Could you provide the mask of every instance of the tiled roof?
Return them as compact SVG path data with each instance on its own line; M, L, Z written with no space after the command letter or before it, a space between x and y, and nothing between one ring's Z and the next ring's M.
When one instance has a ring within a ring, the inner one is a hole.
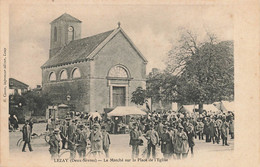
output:
M66 64L79 62L82 61L86 60L91 53L100 45L100 43L104 41L114 30L112 30L92 36L85 38L77 40L71 41L68 45L64 47L59 51L58 51L56 55L50 58L42 67L43 68L53 67Z
M52 21L51 23L57 22L58 20L62 20L68 22L81 22L81 21L74 17L66 13L64 13L64 14Z

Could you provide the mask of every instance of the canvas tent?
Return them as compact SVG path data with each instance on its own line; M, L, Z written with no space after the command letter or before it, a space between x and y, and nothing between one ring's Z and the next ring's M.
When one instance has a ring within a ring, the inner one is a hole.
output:
M198 109L198 105L182 105L179 110L179 112L184 112L193 113L194 111L192 110L197 109Z
M220 110L225 111L223 112L232 111L234 112L234 102L224 101L220 101L222 102L217 102L213 103L214 106Z
M219 111L219 109L212 104L204 104L203 106L203 110L215 112Z
M119 106L117 107L106 115L110 116L108 117L113 116L119 116L134 115L146 115L146 112L143 111L135 106Z
M225 107L226 111L233 111L234 113L234 106L235 108L234 102L224 101L222 101L223 106Z

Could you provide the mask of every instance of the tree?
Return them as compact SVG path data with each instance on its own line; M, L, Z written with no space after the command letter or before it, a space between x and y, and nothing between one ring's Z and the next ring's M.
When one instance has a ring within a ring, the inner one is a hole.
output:
M188 31L182 35L181 40L179 40L179 45L175 46L169 53L169 62L167 67L167 71L175 75L177 80L176 84L177 86L179 100L183 103L193 103L199 104L201 110L203 103L211 103L216 101L227 100L232 100L234 92L234 73L233 50L233 41L227 41L217 42L217 41L214 35L208 34L208 40L200 43L197 40L197 36Z
M12 110L14 110L14 107L26 107L26 109L32 112L34 116L35 115L44 115L46 110L47 106L52 104L52 97L51 97L46 94L38 94L37 92L31 91L27 91L29 92L24 93L21 95L17 94L11 95L9 95L9 105ZM12 114L11 112L10 114Z
M147 99L146 94L146 90L145 90L141 87L137 87L135 91L132 93L131 102L132 102L138 105L143 105L146 101L146 97Z

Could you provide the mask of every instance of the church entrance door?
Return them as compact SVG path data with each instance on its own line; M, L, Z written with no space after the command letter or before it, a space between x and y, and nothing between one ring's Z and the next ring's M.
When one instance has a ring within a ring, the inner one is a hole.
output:
M113 107L121 106L125 106L126 104L126 89L125 87L113 86Z

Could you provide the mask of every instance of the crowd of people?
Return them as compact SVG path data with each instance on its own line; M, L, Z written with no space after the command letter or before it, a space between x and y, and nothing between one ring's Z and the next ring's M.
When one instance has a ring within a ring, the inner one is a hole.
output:
M50 131L50 137L49 144L50 146L49 151L52 158L57 158L59 155L61 149L65 149L70 151L70 158L73 159L75 158L77 153L79 158L86 158L86 152L88 147L90 148L90 152L93 156L100 155L104 153L106 157L109 157L109 147L111 143L109 134L106 130L106 126L103 123L102 119L98 117L90 117L86 119L79 117L75 117L68 116L64 121L57 122L53 119L50 120L46 126L46 130Z
M69 150L71 159L75 159L76 155L81 158L86 158L87 148L92 155L104 154L107 157L109 157L109 148L111 143L110 134L115 133L120 124L127 124L125 132L129 132L130 138L129 144L132 148L132 158L138 158L140 155L139 146L144 145L146 142L145 150L142 155L149 159L152 153L152 158L157 158L158 150L162 153L164 158L171 159L182 159L187 157L190 152L193 157L195 142L195 138L216 144L220 144L222 139L222 146L228 146L228 136L230 135L232 140L234 137L234 113L232 112L225 113L221 112L217 113L205 112L201 113L197 112L191 113L182 113L171 111L165 111L157 112L153 111L144 116L139 116L131 117L127 122L123 119L117 117L113 118L106 118L96 115L86 115L82 116L81 114L75 115L68 113L65 120L57 120L53 118L50 118L47 123L46 129L49 133L49 151L51 155L51 158L58 158L62 149ZM25 143L24 142L23 152L24 150L27 143L31 152L32 150L30 140L32 129L32 125L30 126L30 122L28 119L22 130ZM143 136L147 142L142 140ZM119 119L119 123L114 123Z
M135 119L131 119L129 126L132 130L130 132L130 144L132 147L132 158L135 158L139 156L139 145L142 145L143 142L140 138L142 133L147 140L147 158L149 158L152 150L153 159L156 157L156 145L161 146L161 152L165 158L169 159L174 158L180 159L182 158L186 158L190 150L192 157L194 152L193 150L195 145L194 139L198 137L200 141L205 139L205 142L210 142L220 144L220 140L222 140L222 146L228 146L228 136L231 135L231 139L234 139L234 113L232 112L225 113L221 112L217 113L208 112L204 111L202 114L196 113L179 113L172 111L166 111L164 112L157 112L149 113L147 117L143 117Z

